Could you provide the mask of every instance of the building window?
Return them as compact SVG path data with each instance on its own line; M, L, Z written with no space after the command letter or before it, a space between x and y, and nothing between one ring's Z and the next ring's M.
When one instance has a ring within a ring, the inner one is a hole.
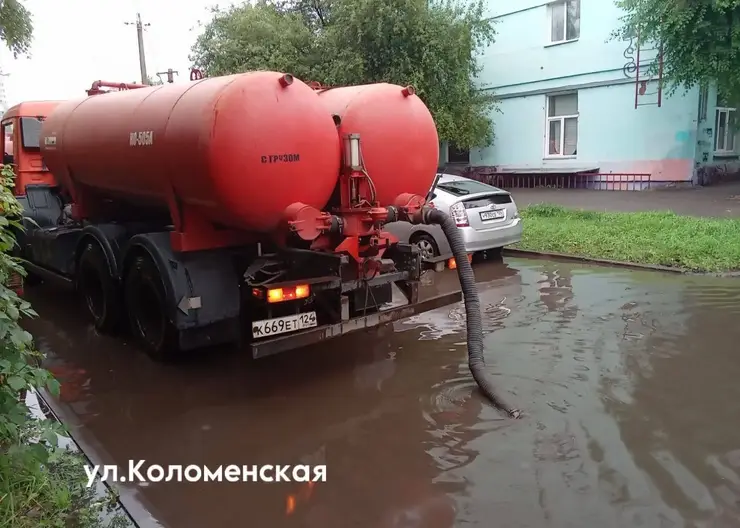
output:
M547 96L546 157L577 156L578 122L578 93Z
M469 150L465 149L461 149L457 148L454 144L448 144L448 163L469 164L470 160L470 154Z
M550 23L550 44L572 41L579 38L580 34L580 0L566 0L550 4L548 8Z
M736 108L731 108L721 107L716 109L715 134L714 152L719 153L735 153L735 145L736 125L735 120Z

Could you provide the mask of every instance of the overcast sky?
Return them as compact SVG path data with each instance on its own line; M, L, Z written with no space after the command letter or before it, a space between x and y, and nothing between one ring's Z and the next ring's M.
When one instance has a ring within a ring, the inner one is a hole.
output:
M140 11L143 22L151 24L144 33L147 72L150 77L170 67L180 72L180 81L186 81L190 77L188 55L198 33L198 21L208 21L208 8L215 4L222 6L237 2L226 0L100 0L94 1L70 0L23 0L25 5L33 14L34 40L30 57L16 60L4 48L0 53L0 70L10 75L4 78L8 106L27 100L80 98L93 81L140 82L136 28L123 22L135 22L136 13Z

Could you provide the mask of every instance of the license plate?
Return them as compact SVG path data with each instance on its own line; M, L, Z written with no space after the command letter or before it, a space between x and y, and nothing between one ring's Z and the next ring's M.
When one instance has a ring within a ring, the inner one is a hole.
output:
M261 338L314 327L318 326L316 312L312 311L294 315L264 320L252 322L252 330L254 338Z
M504 210L494 210L490 211L486 211L480 213L481 220L486 221L491 220L500 219L504 218L505 212Z

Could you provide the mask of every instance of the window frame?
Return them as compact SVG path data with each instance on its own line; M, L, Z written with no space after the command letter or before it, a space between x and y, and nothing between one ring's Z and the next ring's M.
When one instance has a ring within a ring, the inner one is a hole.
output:
M4 139L6 135L6 129L10 128L10 136L13 140L14 130L14 123L13 119L7 119L0 122L0 134Z
M579 6L579 27L578 34L575 38L567 39L568 23L568 4L569 0L558 0L550 2L547 6L547 44L548 46L561 44L578 41L580 37L580 4ZM552 36L553 26L553 12L557 9L563 9L563 25L562 40L553 40ZM580 0L575 0L576 2L580 3Z
M41 139L41 128L43 124L44 118L24 116L18 120L21 141L21 145L25 150L34 151L40 151ZM38 134L32 134L37 130L38 130Z
M550 116L549 114L551 99L562 96L575 95L578 99L578 91L574 92L567 92L550 94L546 95L545 118L545 134L544 159L572 159L577 157L578 145L578 134L576 140L576 154L563 154L565 139L565 120L575 118L578 124L579 113L559 116ZM550 154L550 130L552 121L560 121L561 131L561 135L559 149L560 154Z
M715 129L713 151L714 154L721 155L737 155L737 134L738 130L733 126L730 126L730 117L734 114L735 119L737 115L737 109L732 107L718 106L715 111L715 119L714 123ZM719 139L718 130L719 117L720 113L725 113L727 116L725 122L725 130L723 140L723 147L726 147L730 134L734 135L733 148L731 149L722 148L722 149L717 148Z
M454 144L447 142L447 163L461 165L470 164L470 149L460 149ZM464 154L461 156L455 156L458 160L453 161L451 154L453 151L457 151L457 153Z

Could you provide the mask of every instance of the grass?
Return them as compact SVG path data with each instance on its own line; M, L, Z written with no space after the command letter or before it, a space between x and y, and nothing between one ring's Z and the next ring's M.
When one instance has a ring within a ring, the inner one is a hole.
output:
M127 519L116 510L116 497L112 495L98 497L94 487L86 488L87 476L83 468L87 461L81 453L61 448L54 449L43 456L39 452L48 450L39 444L25 443L21 446L0 445L0 526L11 528L121 528L130 526ZM27 431L32 437L36 432L32 425Z
M522 241L514 247L524 250L557 253L641 264L659 265L686 269L701 272L724 272L740 270L740 219L729 219L683 216L661 211L628 213L602 212L568 209L561 206L549 204L537 204L524 208L521 212L524 221Z

